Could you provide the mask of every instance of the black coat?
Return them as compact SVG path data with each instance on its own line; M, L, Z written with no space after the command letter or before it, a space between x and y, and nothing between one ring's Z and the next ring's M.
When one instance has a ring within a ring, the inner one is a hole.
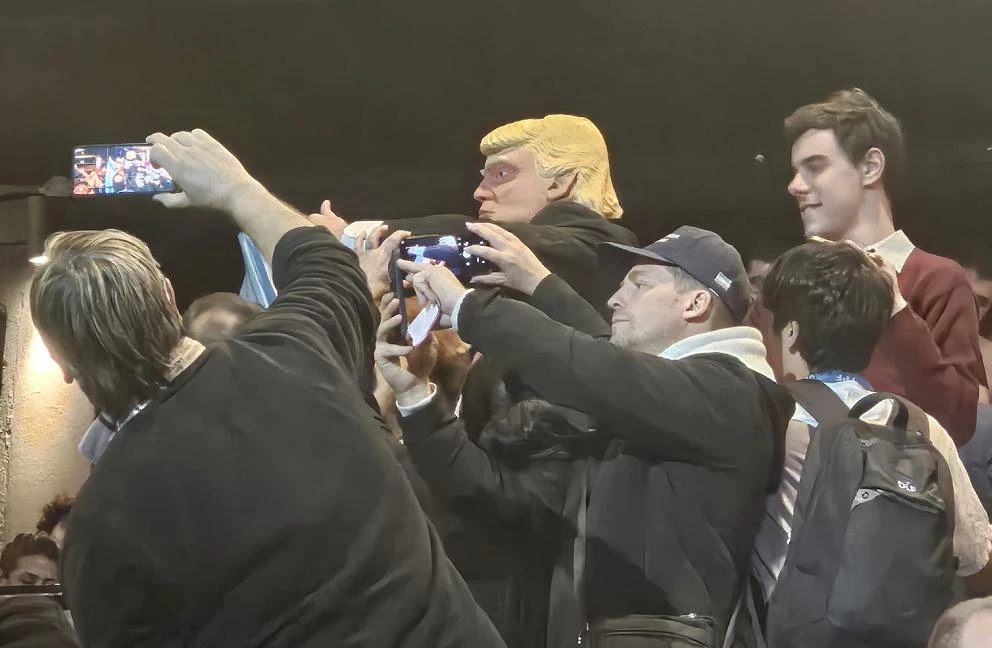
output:
M285 234L275 249L272 268L279 298L235 337L211 346L151 403L120 430L78 496L69 521L61 569L64 588L82 644L88 648L243 647L500 647L504 644L441 549L439 538L427 521L357 379L371 371L371 350L378 315L354 254L320 228L301 228Z
M577 331L595 323L591 309L562 282L552 277L543 282L531 301L554 319L527 305L480 291L465 298L459 316L459 335L492 359L500 370L514 372L550 402L586 411L614 440L602 462L589 471L583 462L574 464L566 488L549 489L542 473L511 468L468 440L462 424L438 407L427 407L402 420L410 454L430 486L482 502L492 500L487 510L512 510L515 519L545 520L556 515L558 523L534 529L535 536L563 531L558 546L570 547L575 534L576 476L589 475L588 524L584 583L585 613L577 612L567 584L555 583L547 646L573 646L583 619L594 621L634 614L664 615L693 613L715 617L722 626L728 620L738 596L768 492L779 483L784 430L793 409L787 391L726 354L708 354L673 361L612 346L603 327L595 337ZM569 574L572 556L562 552L557 562L563 574Z
M46 596L0 599L0 645L4 648L79 648L74 632L62 609L56 601L47 597Z

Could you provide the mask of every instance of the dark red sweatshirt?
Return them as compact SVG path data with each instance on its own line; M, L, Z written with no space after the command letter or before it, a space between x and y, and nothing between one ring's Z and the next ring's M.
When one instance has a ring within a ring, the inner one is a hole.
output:
M909 306L892 317L886 325L865 374L875 390L893 392L905 396L936 418L947 430L959 447L974 435L979 386L987 386L979 345L977 307L964 270L952 260L929 253L914 247L901 265L897 262L899 288ZM761 329L768 351L769 361L777 376L781 376L781 343L771 337L772 317L766 309L757 306L750 317L750 325Z

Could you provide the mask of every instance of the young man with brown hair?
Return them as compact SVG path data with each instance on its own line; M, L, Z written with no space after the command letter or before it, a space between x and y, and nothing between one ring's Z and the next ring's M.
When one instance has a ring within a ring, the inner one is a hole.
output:
M986 379L979 348L977 314L974 297L963 269L954 261L919 250L901 230L895 230L890 192L893 173L902 165L904 157L903 133L898 120L860 88L836 92L824 101L801 107L784 121L795 174L787 189L797 199L806 235L837 241L848 240L881 256L894 277L895 307L865 373L876 389L904 395L941 421L959 446L968 441L975 432L977 402L987 399ZM781 370L781 360L774 352L769 355L774 368Z

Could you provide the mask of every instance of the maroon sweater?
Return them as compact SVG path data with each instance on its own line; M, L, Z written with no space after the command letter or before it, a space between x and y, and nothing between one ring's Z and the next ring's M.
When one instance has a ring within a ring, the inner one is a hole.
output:
M959 447L972 438L975 428L979 386L987 386L979 345L976 301L963 269L954 261L914 248L898 276L899 289L909 305L888 321L865 374L875 390L897 393L905 396L936 418L947 430ZM772 315L758 305L752 312L749 323L761 330L768 350L769 361L777 376L782 376L781 343L772 338Z

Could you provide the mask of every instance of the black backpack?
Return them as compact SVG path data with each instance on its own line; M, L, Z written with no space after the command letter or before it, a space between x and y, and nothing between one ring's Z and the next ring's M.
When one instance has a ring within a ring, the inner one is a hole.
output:
M885 393L871 393L850 409L825 385L816 381L801 381L788 386L796 400L817 420L819 426L810 428L811 437L800 482L786 561L768 606L767 635L769 648L902 648L925 647L937 619L951 606L957 563L953 550L954 512L953 486L947 462L929 442L929 423L925 412L901 397ZM882 401L893 401L893 412L887 425L872 425L859 418Z

